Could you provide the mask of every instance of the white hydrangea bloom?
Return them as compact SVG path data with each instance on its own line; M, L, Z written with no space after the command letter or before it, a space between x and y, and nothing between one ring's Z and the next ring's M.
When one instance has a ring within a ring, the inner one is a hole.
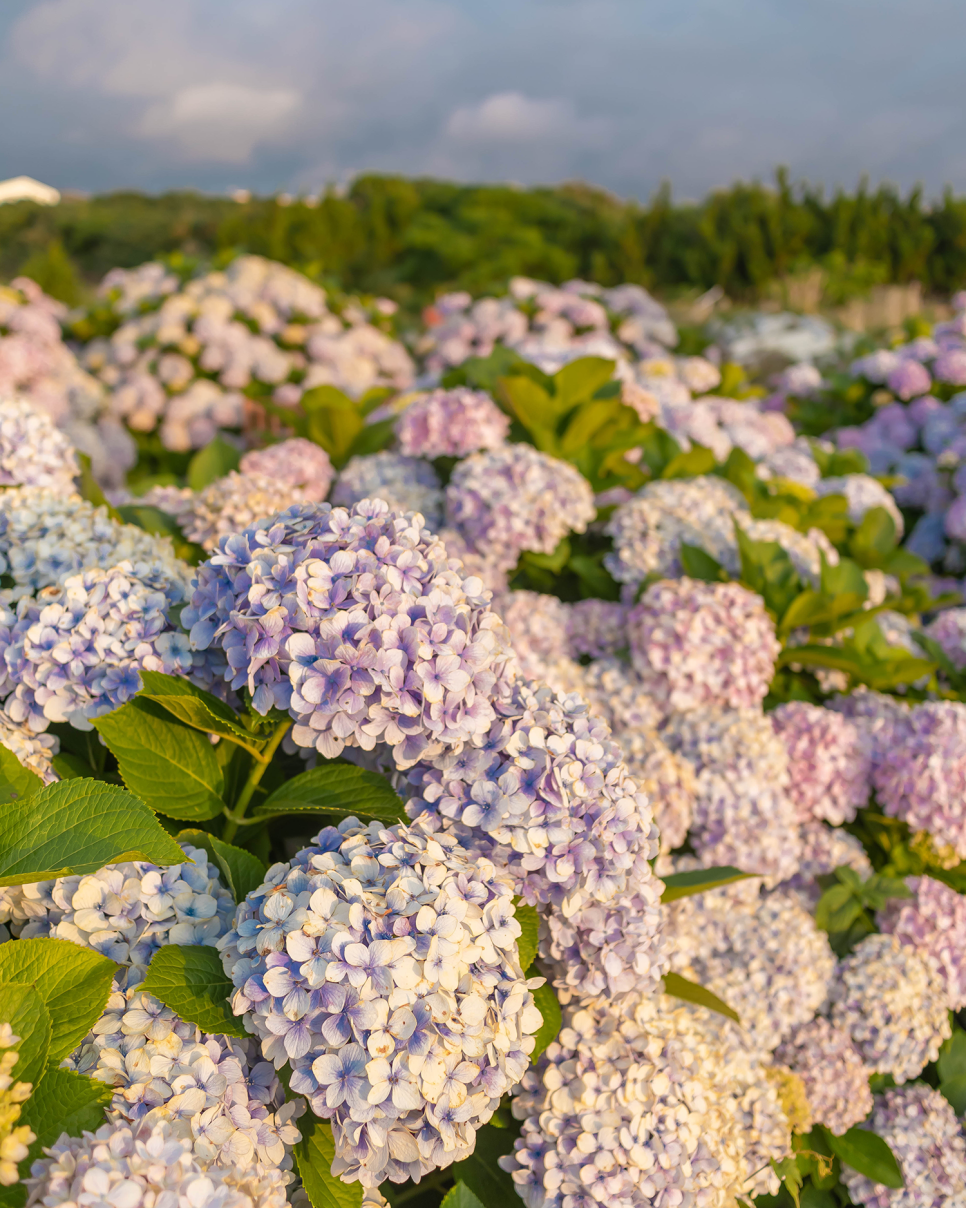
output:
M74 479L79 473L77 457L68 439L54 425L48 414L17 398L2 398L0 402L0 487L19 486L35 486L60 494L73 494Z
M25 724L14 723L4 712L0 711L0 743L15 755L21 764L42 778L46 785L60 779L51 764L52 758L58 754L60 749L59 737L48 733L36 733Z
M856 524L860 524L867 511L877 507L885 509L895 522L897 538L901 539L904 532L904 520L893 496L880 482L866 474L858 473L820 479L813 488L818 496L842 495L847 499L849 518Z
M244 530L257 521L267 521L290 506L307 500L309 496L305 489L264 473L231 471L228 475L213 482L180 506L177 514L182 531L187 539L200 545L210 552L215 551L222 536Z

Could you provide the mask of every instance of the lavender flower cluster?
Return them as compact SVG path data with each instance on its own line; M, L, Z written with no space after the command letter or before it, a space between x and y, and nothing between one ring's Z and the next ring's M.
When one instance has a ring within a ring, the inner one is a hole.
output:
M400 512L418 512L423 516L427 527L434 532L439 529L442 518L443 493L440 481L432 465L421 458L388 451L352 457L338 476L332 494L333 505L350 508L366 499L384 500L392 510Z
M438 389L413 401L405 408L396 425L396 433L402 455L432 459L439 457L464 457L476 451L494 449L505 443L510 423L509 417L501 411L486 393L463 388L447 390Z
M404 347L381 331L357 302L349 302L338 314L330 307L325 291L291 268L254 256L241 256L225 270L206 273L183 285L160 264L150 263L133 270L116 269L107 274L99 291L112 307L120 324L109 338L95 337L81 351L82 362L109 390L112 412L136 433L158 431L164 448L179 451L205 446L221 428L241 428L246 417L246 391L269 391L276 406L294 408L306 390L330 384L357 396L374 386L408 387L413 379L413 364Z
M74 448L62 432L55 427L49 415L20 399L10 398L0 401L0 487L27 486L42 488L58 494L73 494L74 479L80 472Z
M263 1054L277 1064L292 1063L291 1090L306 1096L314 1113L332 1121L335 1149L334 1173L374 1188L386 1178L399 1182L448 1165L472 1152L476 1128L489 1119L503 1094L523 1075L541 1019L529 990L542 983L523 978L516 947L521 928L515 918L510 883L488 860L471 860L453 837L400 826L387 829L347 819L336 828L328 827L289 864L274 865L265 883L240 906L235 928L219 941L225 966L236 987L232 1008L263 1041Z

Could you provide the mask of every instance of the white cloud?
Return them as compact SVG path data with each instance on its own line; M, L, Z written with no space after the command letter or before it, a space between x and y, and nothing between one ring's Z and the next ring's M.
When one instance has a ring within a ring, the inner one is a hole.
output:
M301 103L300 93L292 89L263 89L224 82L212 82L183 87L170 96L148 108L137 126L138 132L149 137L172 140L188 159L240 164L249 160L255 147L285 133Z
M514 90L493 94L475 105L460 107L453 112L446 124L445 135L464 142L487 143L517 143L549 138L565 138L578 127L572 101L564 99L534 99Z

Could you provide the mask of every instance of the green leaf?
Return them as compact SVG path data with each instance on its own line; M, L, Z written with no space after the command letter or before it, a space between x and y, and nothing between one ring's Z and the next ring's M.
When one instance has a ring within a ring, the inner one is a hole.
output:
M660 475L661 479L686 478L695 477L711 473L716 465L714 455L711 450L693 443L691 450L679 453L667 463Z
M793 1155L779 1161L772 1160L771 1165L797 1208L800 1208L801 1200L800 1194L803 1182L803 1175L797 1157Z
M539 915L536 908L515 900L515 916L521 926L522 932L518 944L521 969L527 970L536 957L538 947L539 925Z
M966 1032L957 1026L953 1033L942 1045L937 1061L937 1070L941 1081L962 1077L966 1077Z
M466 1159L453 1165L452 1169L455 1181L463 1181L486 1208L510 1208L519 1198L515 1185L509 1173L502 1170L497 1163L498 1158L512 1152L514 1135L510 1129L500 1129L488 1124L477 1130L474 1152Z
M862 904L851 888L845 885L834 885L823 893L816 906L815 915L816 926L829 933L839 932L847 930L862 912Z
M664 992L669 995L707 1008L731 1019L740 1024L740 1018L736 1012L721 999L708 989L673 972L668 972L664 977Z
M721 866L672 874L661 878L664 882L665 888L661 899L664 904L681 898L733 883L747 878L751 875L731 866Z
M536 1044L530 1059L534 1063L539 1056L556 1038L562 1026L562 1014L560 1005L552 986L547 982L533 992L534 1002L543 1017L543 1023L535 1036ZM528 975L538 975L536 970L528 970Z
M555 399L539 384L528 377L516 376L499 380L499 395L511 414L515 416L532 437L537 448L549 453L557 453L556 425L561 413Z
M52 938L33 938L0 945L0 981L33 984L48 1010L52 1025L49 1060L58 1063L75 1049L103 1012L111 992L112 980L117 971L115 963L99 953L65 940Z
M366 425L360 410L348 396L330 385L324 385L307 390L301 400L301 407L307 417L307 433L310 439L321 446L328 452L335 467L340 470L348 459L353 445Z
M105 1121L105 1109L110 1105L114 1092L114 1087L90 1077L52 1065L46 1071L31 1097L23 1106L20 1123L29 1125L37 1135L36 1148L39 1150L54 1143L64 1131L71 1136L79 1136L84 1131L96 1131Z
M559 442L560 452L565 458L570 458L585 448L607 423L618 415L623 405L619 400L595 400L584 404L577 409L569 421Z
M199 821L215 817L225 809L223 772L210 742L204 734L173 719L167 711L150 701L137 698L93 722L117 760L124 784L160 813L180 820Z
M224 972L220 955L215 948L206 945L184 946L170 944L162 947L154 954L141 989L152 994L172 1009L183 1019L211 1034L232 1036L244 1039L248 1036L240 1021L232 1013L228 1000L235 988Z
M750 502L760 487L761 480L757 477L757 468L755 463L745 451L736 446L731 451L721 470L721 476L738 488L746 498Z
M824 594L833 597L848 595L856 596L861 602L868 597L868 587L862 569L856 562L842 557L836 565L830 565L822 552L821 557L821 587Z
M348 452L348 457L367 456L387 448L393 441L397 421L396 416L363 425L354 438Z
M78 451L77 455L81 470L78 479L78 490L82 498L90 502L96 506L105 508L109 517L114 520L120 522L120 517L116 509L109 504L99 484L94 477L91 468L91 460L89 455Z
M185 857L172 838L164 831L151 809L139 797L119 787L94 780L77 778L49 785L23 802L0 806L0 885L15 885L74 874L79 875L94 872L107 865L128 860L146 860L162 866L182 862Z
M894 519L884 507L873 507L866 512L861 522L849 541L849 552L859 565L866 567L877 567L883 565L897 545L897 534Z
M904 1179L898 1163L887 1142L870 1130L856 1126L838 1136L825 1129L829 1146L840 1160L873 1181L894 1189L904 1186Z
M266 866L252 853L226 842L215 836L211 836L210 841L215 854L215 859L236 901L242 902L247 894L262 884L265 878Z
M762 596L766 606L776 618L783 617L795 597L801 593L802 585L795 567L786 551L777 542L757 541L750 538L735 521L734 528L742 566L741 580L745 585Z
M391 824L408 821L402 802L385 777L375 772L339 761L332 761L300 774L279 787L252 811L252 817L261 818L286 814L319 813L374 818Z
M42 996L34 985L12 982L0 982L0 1023L8 1023L19 1040L13 1047L19 1055L13 1071L14 1080L36 1085L42 1077L48 1061L52 1031L52 1022Z
M703 549L682 541L679 556L684 574L690 578L710 582L726 581L728 577L721 564Z
M303 1138L294 1148L293 1153L299 1174L312 1208L361 1208L363 1192L360 1182L345 1183L330 1173L335 1154L334 1140L330 1122L316 1117L310 1110L299 1119L298 1126Z
M484 1208L483 1204L470 1188L461 1180L454 1185L443 1198L440 1208Z
M563 414L578 404L591 401L596 392L613 378L616 363L612 360L596 357L582 357L562 367L552 378L555 402L559 413Z
M218 734L242 745L254 752L260 752L268 740L254 734L245 727L231 708L212 694L183 678L150 671L141 671L142 688L138 694L139 699L150 700L183 723L202 732Z
M192 490L200 492L211 483L225 476L233 470L237 470L240 463L240 452L218 436L195 453L187 468L187 484Z
M966 1115L966 1073L955 1077L941 1080L939 1087L940 1091L952 1106L957 1116Z
M23 799L39 791L43 786L42 778L21 764L14 753L4 746L0 745L0 804Z

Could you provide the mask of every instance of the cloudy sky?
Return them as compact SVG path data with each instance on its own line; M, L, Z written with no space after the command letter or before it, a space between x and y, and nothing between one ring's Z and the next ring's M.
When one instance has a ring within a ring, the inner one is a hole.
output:
M769 177L777 162L816 182L853 185L862 172L906 186L921 180L931 194L947 183L966 192L966 117L959 72L966 20L961 0L550 0L5 0L0 13L0 177L26 173L59 187L99 191L127 187L312 191L365 170L532 183L582 178L643 199L666 177L680 196L694 197L740 177Z

